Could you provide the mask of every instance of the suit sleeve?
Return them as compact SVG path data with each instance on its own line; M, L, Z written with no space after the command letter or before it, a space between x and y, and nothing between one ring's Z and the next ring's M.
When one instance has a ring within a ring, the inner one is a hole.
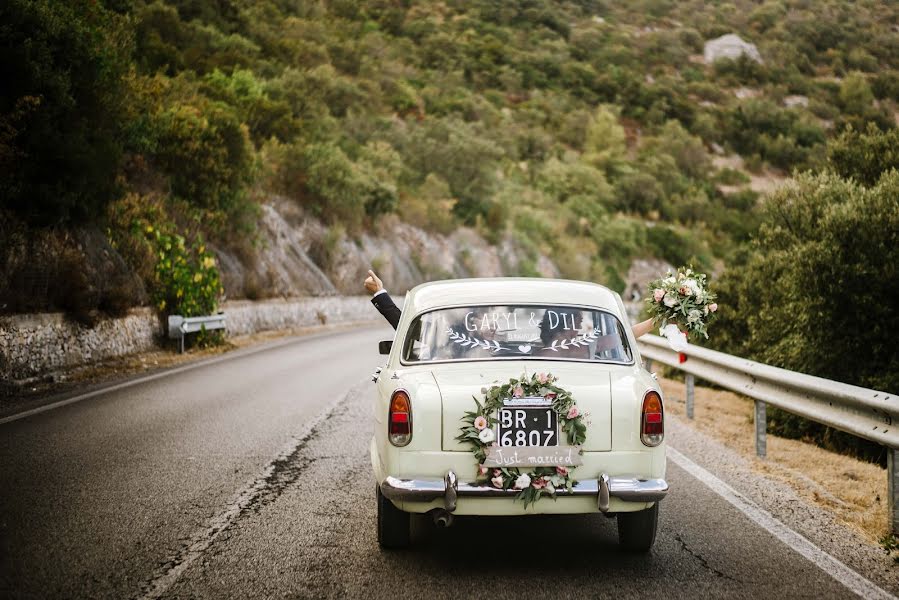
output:
M395 330L398 326L401 314L401 310L396 306L389 294L385 293L380 293L371 299L371 300L374 305Z

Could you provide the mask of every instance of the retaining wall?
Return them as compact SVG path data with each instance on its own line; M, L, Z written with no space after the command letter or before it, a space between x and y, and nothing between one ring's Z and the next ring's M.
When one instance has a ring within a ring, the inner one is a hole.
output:
M68 320L60 313L19 315L0 317L0 380L21 380L41 376L58 370L81 366L111 358L158 349L165 341L164 325L150 308L133 309L126 317L105 320L91 328ZM382 319L367 296L353 297L334 296L256 301L230 301L223 305L228 335L242 335L273 330L288 330L301 327L370 321L375 322Z

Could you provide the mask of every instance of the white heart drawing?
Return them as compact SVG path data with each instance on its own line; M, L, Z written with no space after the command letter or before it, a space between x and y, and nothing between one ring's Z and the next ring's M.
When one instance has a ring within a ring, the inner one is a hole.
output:
M531 351L532 347L531 345L520 345L519 347L518 345L518 350L522 353L528 353Z

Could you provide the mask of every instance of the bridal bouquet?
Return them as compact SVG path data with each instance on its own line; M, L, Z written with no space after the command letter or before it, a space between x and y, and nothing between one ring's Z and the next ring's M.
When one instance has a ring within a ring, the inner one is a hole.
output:
M690 268L680 267L675 274L669 271L666 277L651 282L649 289L650 294L646 301L650 307L650 313L655 320L661 322L660 334L668 339L673 349L680 352L686 345L686 334L698 334L708 338L707 327L718 307L714 301L716 296L709 292L706 286L706 275L694 271Z

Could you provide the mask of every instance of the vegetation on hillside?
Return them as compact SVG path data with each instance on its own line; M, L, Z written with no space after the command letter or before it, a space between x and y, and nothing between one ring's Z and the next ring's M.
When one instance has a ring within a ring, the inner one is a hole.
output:
M580 1L250 0L12 0L0 7L4 86L0 102L0 185L8 226L69 228L78 223L99 223L150 288L157 289L159 255L139 250L135 224L144 221L199 248L201 236L221 244L248 245L259 199L272 192L287 195L313 214L353 235L389 212L438 233L469 224L494 242L512 236L532 257L518 268L531 275L538 251L554 258L565 276L597 280L618 288L633 257L652 256L707 268L732 254L758 228L757 197L739 173L713 168L710 149L741 154L755 171L818 168L824 164L825 139L849 126L891 129L899 85L897 9L887 3L785 0L761 2ZM758 45L763 64L744 59L703 64L703 42L731 31ZM787 96L807 97L807 104L784 105Z

